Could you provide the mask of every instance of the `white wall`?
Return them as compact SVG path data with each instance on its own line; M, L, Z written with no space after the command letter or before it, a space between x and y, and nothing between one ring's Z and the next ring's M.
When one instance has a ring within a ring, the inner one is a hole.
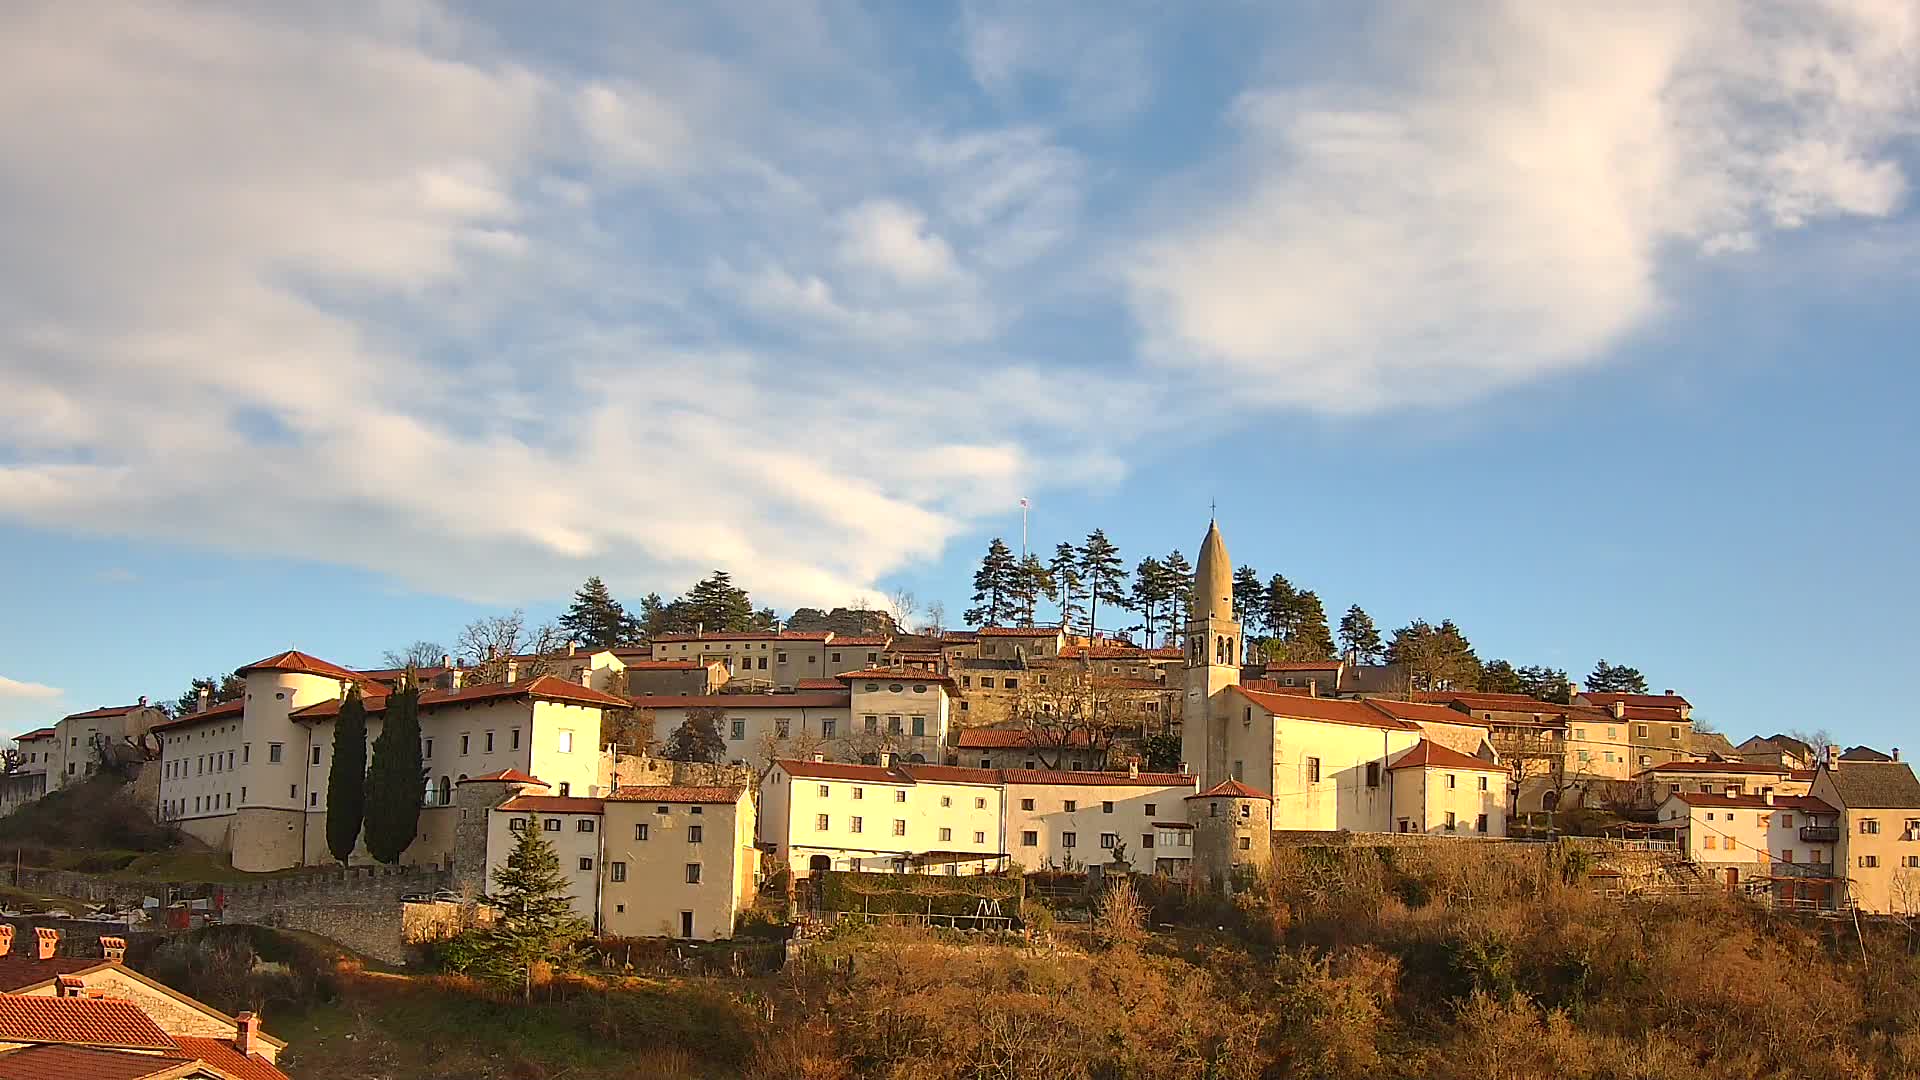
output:
M1136 870L1151 871L1158 849L1158 834L1153 822L1186 822L1185 797L1194 793L1193 785L1171 786L1160 784L1010 783L1006 786L1008 850L1021 867L1033 871L1048 865L1107 863L1113 852L1103 846L1102 835L1111 835L1126 846L1127 858ZM1145 837L1155 835L1155 846L1149 850ZM1073 834L1073 847L1066 846L1068 833ZM1190 858L1190 847L1176 856Z
M602 816L598 813L495 809L489 814L487 848L487 888L490 893L495 889L494 871L505 865L518 841L518 835L512 831L514 821L532 822L525 827L540 829L543 837L554 845L562 872L566 875L573 911L597 927L597 906L600 895L602 835ZM590 865L584 869L579 865L584 858ZM583 821L592 831L581 832ZM557 829L548 830L549 823L557 824Z
M158 790L160 813L170 820L186 820L230 814L243 803L244 766L250 763L251 750L244 745L242 717L235 715L159 732L156 737L161 740L160 779Z
M998 784L853 780L790 776L783 767L774 767L762 788L762 841L775 845L776 856L787 860L797 874L808 874L813 856L826 856L834 869L851 869L853 860L860 860L860 870L892 871L892 860L899 855L935 851L978 852L985 860L1007 851L1002 831L1002 790ZM904 822L904 836L894 833L894 822ZM827 827L819 828L819 816L826 815Z

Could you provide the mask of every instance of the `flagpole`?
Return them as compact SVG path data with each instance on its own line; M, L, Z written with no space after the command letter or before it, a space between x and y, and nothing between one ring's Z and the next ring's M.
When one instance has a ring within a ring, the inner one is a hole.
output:
M1028 543L1028 516L1030 507L1029 500L1023 497L1019 500L1022 511L1022 557L1023 563L1029 554Z

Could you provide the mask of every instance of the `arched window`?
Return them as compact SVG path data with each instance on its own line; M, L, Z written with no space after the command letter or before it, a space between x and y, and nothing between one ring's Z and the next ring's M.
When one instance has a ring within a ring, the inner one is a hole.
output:
M448 776L442 774L438 783L438 795L437 804L443 806L451 804L452 792L452 782Z

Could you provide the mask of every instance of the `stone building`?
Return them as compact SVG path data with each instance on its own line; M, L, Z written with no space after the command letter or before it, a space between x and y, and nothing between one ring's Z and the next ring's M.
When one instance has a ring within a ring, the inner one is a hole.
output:
M1230 890L1267 865L1271 856L1273 822L1271 797L1238 781L1228 779L1204 791L1185 797L1187 820L1192 829L1192 879L1213 888Z

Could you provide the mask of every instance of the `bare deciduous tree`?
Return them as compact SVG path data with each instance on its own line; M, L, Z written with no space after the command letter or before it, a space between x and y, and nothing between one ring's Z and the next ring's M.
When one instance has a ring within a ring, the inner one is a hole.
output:
M383 662L387 668L399 669L409 667L422 668L439 666L448 653L439 643L423 640L417 640L401 649L386 651L383 655Z
M1032 730L1038 759L1049 769L1059 769L1069 751L1083 749L1091 752L1091 764L1103 764L1118 737L1140 737L1158 716L1160 692L1133 685L1134 681L1098 673L1079 665L1061 665L1043 673L1029 671L1012 706L1012 715Z
M457 638L457 654L468 670L467 684L501 683L510 681L526 681L554 672L553 658L565 649L565 635L551 622L531 631L527 630L524 610L516 609L508 614L483 617L468 624Z
M824 749L827 741L816 732L803 730L783 736L776 730L768 730L760 735L754 746L752 759L755 766L755 786L762 784L776 762L781 759L805 760Z
M938 637L944 630L946 617L943 601L935 600L927 604L925 611L925 616L919 632L925 635Z

